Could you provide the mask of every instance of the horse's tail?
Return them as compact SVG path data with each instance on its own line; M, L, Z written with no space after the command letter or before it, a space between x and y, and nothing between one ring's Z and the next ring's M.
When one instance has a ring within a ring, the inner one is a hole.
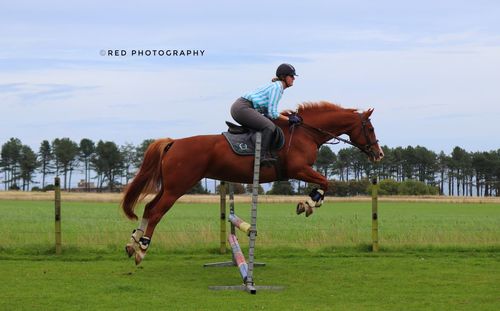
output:
M139 170L131 183L127 185L121 205L124 212L127 217L132 220L137 220L138 218L133 211L138 201L143 199L146 195L159 192L162 186L162 157L174 141L172 138L165 138L163 139L159 139L150 144L146 150L142 164Z

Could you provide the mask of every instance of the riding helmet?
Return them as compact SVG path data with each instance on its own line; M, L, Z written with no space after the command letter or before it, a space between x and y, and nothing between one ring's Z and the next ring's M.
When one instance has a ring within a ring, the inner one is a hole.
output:
M276 71L276 75L277 77L286 76L297 76L295 69L291 64L284 63L280 65L279 65Z

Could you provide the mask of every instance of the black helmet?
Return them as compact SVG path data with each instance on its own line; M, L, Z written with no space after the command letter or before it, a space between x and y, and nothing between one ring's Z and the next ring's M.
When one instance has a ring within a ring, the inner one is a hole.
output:
M279 65L276 71L276 75L277 77L286 76L297 76L295 69L291 64L284 63L280 65Z

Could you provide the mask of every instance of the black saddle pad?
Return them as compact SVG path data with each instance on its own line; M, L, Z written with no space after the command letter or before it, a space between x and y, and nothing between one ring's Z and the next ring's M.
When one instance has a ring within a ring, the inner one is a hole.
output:
M233 124L229 122L225 122L229 127L228 131L222 133L228 142L234 152L239 155L255 155L255 136L256 132L247 128ZM277 127L275 133L274 137L273 150L278 150L283 147L285 142L284 137L283 131Z

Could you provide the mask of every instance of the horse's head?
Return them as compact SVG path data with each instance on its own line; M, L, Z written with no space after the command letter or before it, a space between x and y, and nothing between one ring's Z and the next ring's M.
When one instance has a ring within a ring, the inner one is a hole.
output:
M373 108L366 111L358 113L359 115L359 122L355 122L354 126L349 134L351 142L362 151L367 154L370 160L376 162L380 161L384 156L383 151L379 145L376 136L374 128L371 122L370 117L374 110Z
M331 139L335 139L355 146L368 155L371 161L379 161L385 156L378 143L373 125L371 124L370 117L373 112L373 108L363 112L359 112L354 109L347 109L328 102L323 101L318 103L306 103L299 106L297 113L303 120L302 127L309 131L319 145ZM346 140L340 137L338 137L343 134L348 134L350 139ZM289 115L294 112L288 111Z

